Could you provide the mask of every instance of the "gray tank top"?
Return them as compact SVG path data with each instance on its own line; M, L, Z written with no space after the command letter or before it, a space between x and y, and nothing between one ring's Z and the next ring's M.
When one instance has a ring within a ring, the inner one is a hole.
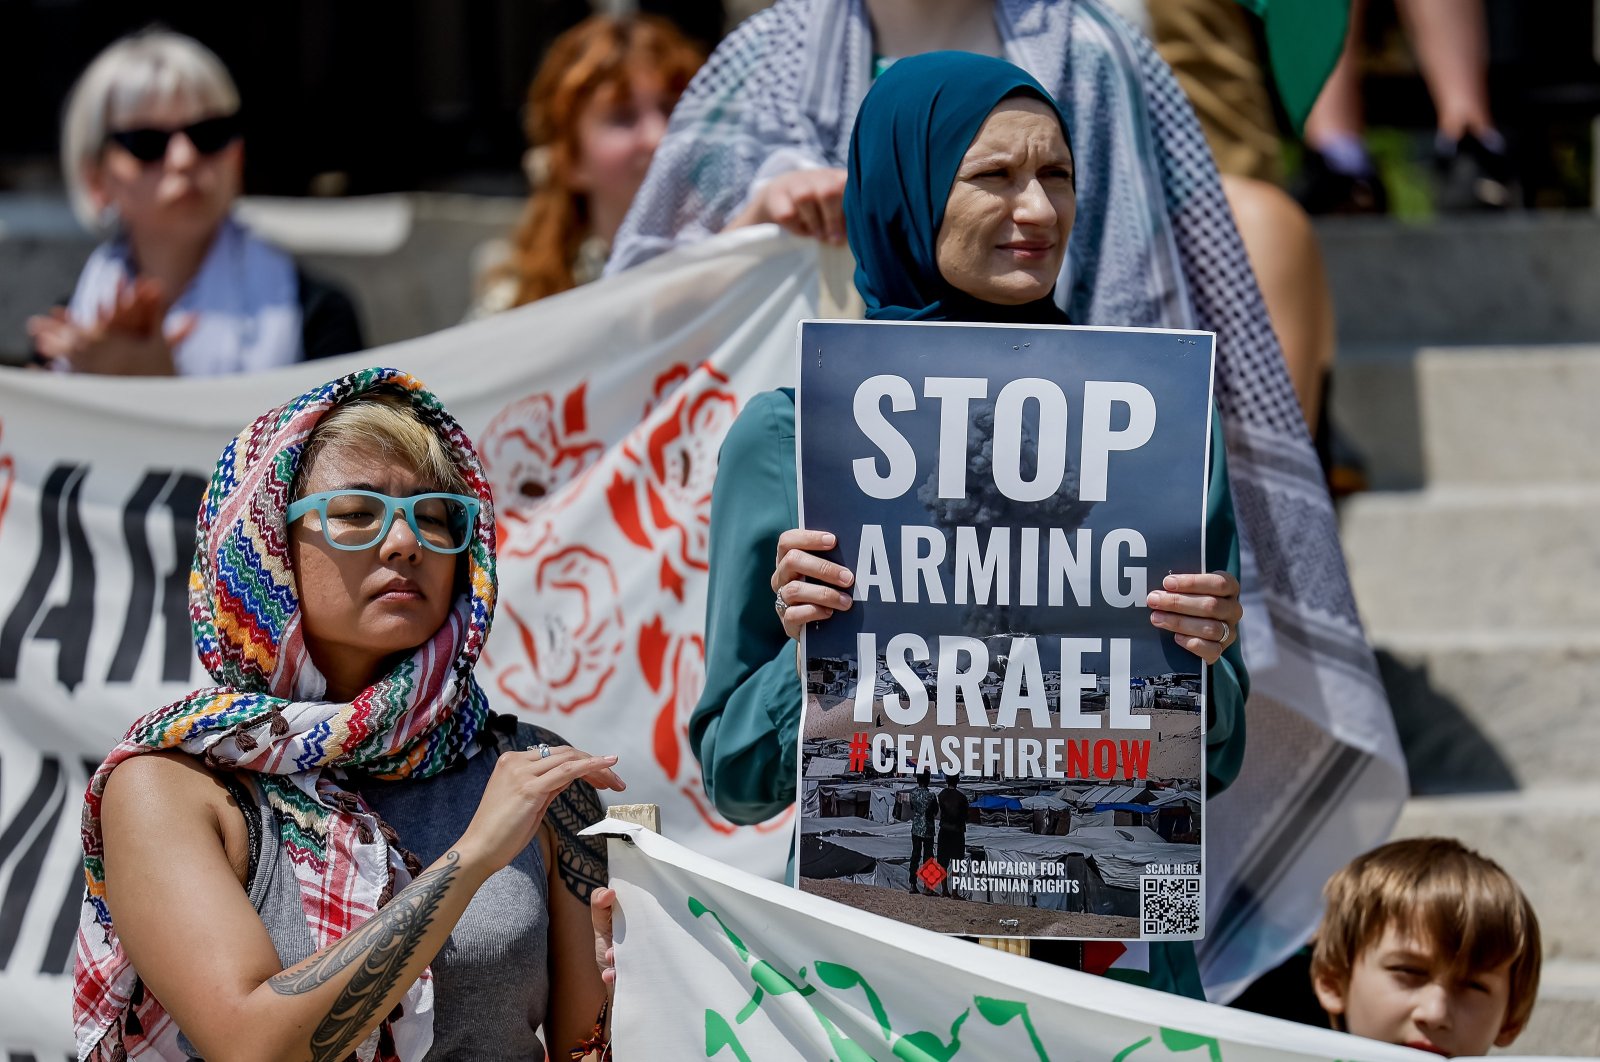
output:
M435 979L434 1041L425 1062L491 1062L495 1060L542 1060L546 1057L535 1033L545 1018L549 992L549 939L548 880L537 839L507 866L489 877L473 896L432 966ZM467 829L501 750L513 741L508 734L500 744L431 779L398 783L365 782L357 790L426 867L440 857ZM285 967L298 963L315 950L304 915L292 866L282 851L276 814L253 783L246 794L235 791L251 831L252 851L248 893ZM526 739L534 728L519 725L515 747L530 747ZM199 1056L184 1039L181 1044L193 1059Z

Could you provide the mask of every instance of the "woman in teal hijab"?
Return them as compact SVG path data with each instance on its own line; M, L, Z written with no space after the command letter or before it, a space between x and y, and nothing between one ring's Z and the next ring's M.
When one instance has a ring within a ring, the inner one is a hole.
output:
M1067 119L1040 84L1023 70L1003 60L961 52L934 52L902 60L880 77L864 101L852 134L844 199L849 245L858 264L854 279L870 319L1065 324L1068 318L1053 300L1053 283L1042 298L1015 305L986 301L954 286L940 271L938 245L948 203L966 153L997 103L1028 101L1060 134L1059 157L1048 160L1055 168L1041 175L1040 190L1056 202L1057 225L1038 225L1042 218L1025 218L1034 231L1064 226L1055 258L1059 266L1075 207L1072 158Z
M858 263L855 279L872 319L1066 324L1053 295L1076 211L1072 153L1064 113L1035 80L1009 62L965 53L939 52L901 60L880 77L862 104L852 136L845 200L848 239ZM741 413L724 443L713 495L706 642L707 685L688 727L708 793L720 811L735 823L760 822L793 803L802 696L794 645L803 627L849 607L852 573L821 555L835 545L831 533L797 528L793 392L787 389L756 396ZM1149 599L1151 621L1212 667L1207 742L1209 789L1213 794L1236 777L1243 753L1246 674L1238 645L1238 548L1220 436L1215 415L1206 543L1210 573L1171 575ZM1151 945L1147 962L1111 974L1202 999L1203 993L1190 944Z

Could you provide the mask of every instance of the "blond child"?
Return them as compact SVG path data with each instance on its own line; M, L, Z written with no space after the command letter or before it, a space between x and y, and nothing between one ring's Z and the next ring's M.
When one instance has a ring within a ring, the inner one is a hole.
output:
M1452 1056L1485 1055L1491 1046L1508 1046L1526 1026L1537 994L1541 957L1540 932L1534 910L1518 886L1500 866L1450 839L1423 838L1394 841L1359 857L1329 880L1324 892L1327 904L1311 959L1311 980L1317 999L1336 1027L1356 1035Z

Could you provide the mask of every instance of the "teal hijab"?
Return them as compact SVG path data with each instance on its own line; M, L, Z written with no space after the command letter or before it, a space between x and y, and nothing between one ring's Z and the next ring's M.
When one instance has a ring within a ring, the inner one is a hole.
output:
M844 202L849 244L856 260L855 283L865 301L868 319L1066 324L1066 317L1050 296L1022 306L1003 306L978 300L946 283L937 269L935 247L950 190L961 160L990 112L1001 100L1018 95L1035 96L1051 106L1071 147L1067 120L1060 107L1033 77L1007 61L965 52L943 51L901 59L877 79L863 101L851 137Z

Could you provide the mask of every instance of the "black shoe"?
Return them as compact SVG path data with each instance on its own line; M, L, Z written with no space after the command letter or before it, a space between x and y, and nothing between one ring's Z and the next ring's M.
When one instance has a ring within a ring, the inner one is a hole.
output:
M1331 392L1334 384L1330 373L1323 373L1321 396L1313 442L1331 498L1335 501L1369 489L1366 461L1347 436L1333 422L1331 416Z
M1388 212L1386 189L1377 174L1351 175L1333 169L1321 153L1308 147L1304 152L1300 175L1295 183L1294 196L1308 213L1315 215L1339 214L1346 215L1380 215Z
M1365 460L1341 431L1334 427L1331 432L1330 458L1324 470L1331 497L1336 501L1370 489Z
M1435 169L1439 179L1438 209L1443 212L1462 212L1503 210L1516 206L1517 190L1510 159L1506 154L1491 150L1469 131L1456 144L1435 151Z

